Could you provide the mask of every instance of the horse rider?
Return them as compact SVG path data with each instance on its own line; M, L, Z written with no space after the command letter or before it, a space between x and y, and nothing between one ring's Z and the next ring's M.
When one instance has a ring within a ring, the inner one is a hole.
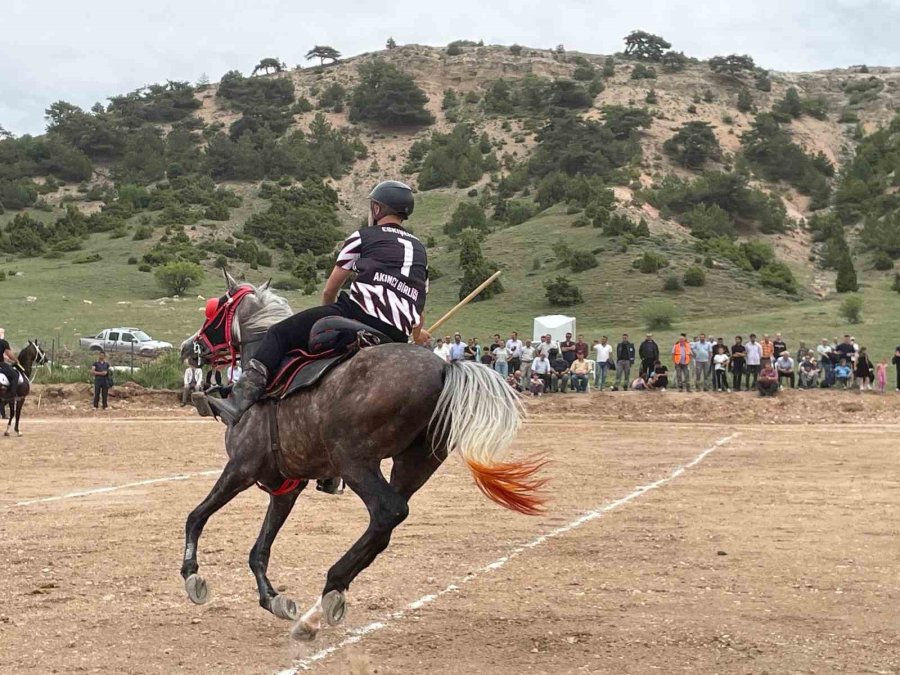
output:
M250 407L264 395L270 375L277 371L287 352L297 348L307 350L312 327L321 318L339 316L358 321L386 335L393 341L407 343L411 335L416 343L425 343L431 338L423 328L425 302L428 289L428 269L426 248L415 236L403 228L402 223L413 213L414 199L411 188L404 183L389 180L379 183L369 195L368 225L355 232L345 240L324 289L322 305L302 311L270 327L228 399L210 399L209 403L230 426L236 424ZM353 272L357 275L348 293L338 293Z
M12 396L17 389L17 385L19 380L19 370L8 363L7 360L13 364L18 365L18 361L9 344L4 337L0 337L0 371L8 380L9 384L5 398ZM0 330L5 337L5 329L0 329Z

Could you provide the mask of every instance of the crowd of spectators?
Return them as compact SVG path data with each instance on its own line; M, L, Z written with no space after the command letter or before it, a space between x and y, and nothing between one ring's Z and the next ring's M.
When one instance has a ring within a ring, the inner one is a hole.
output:
M479 362L496 369L515 390L537 396L549 393L587 393L589 385L602 392L611 384L611 390L662 390L731 392L746 390L769 396L786 387L803 389L830 388L885 392L888 387L888 359L875 362L850 334L831 340L824 338L813 348L800 341L793 353L780 333L759 339L752 332L746 341L737 335L730 347L721 336L713 340L702 333L690 339L683 333L670 349L662 350L649 333L637 347L625 333L615 346L604 336L588 344L583 335L568 334L559 342L546 335L537 342L522 340L514 331L507 340L496 334L483 346L477 338L464 339L458 333L437 342L433 352L448 362L466 360ZM891 360L897 371L896 391L900 391L900 347L896 348ZM673 370L672 374L665 362L670 360Z

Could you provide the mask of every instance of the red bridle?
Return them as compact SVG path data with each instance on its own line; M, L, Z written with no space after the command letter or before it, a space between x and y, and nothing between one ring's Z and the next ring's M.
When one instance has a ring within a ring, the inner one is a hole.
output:
M252 285L245 284L228 291L222 300L213 298L207 301L206 308L206 320L198 334L197 339L206 349L210 354L209 359L216 365L235 365L240 352L240 345L233 344L232 326L234 317L240 303L245 297L256 291Z

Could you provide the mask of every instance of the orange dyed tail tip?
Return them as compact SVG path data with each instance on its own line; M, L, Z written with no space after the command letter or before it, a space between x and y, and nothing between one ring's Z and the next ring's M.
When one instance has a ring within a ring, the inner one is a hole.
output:
M527 515L539 515L545 512L548 499L540 490L548 483L548 478L540 478L535 475L549 462L542 457L534 457L518 462L510 462L495 464L485 464L474 460L466 459L467 464L479 489L491 500L508 509Z

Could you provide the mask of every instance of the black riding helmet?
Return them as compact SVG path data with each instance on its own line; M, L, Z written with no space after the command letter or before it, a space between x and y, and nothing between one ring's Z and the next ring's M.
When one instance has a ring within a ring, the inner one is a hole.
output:
M414 200L412 189L407 185L398 181L389 180L382 182L375 186L369 196L370 200L375 201L383 205L390 211L400 216L402 220L406 219L413 213L414 207Z

